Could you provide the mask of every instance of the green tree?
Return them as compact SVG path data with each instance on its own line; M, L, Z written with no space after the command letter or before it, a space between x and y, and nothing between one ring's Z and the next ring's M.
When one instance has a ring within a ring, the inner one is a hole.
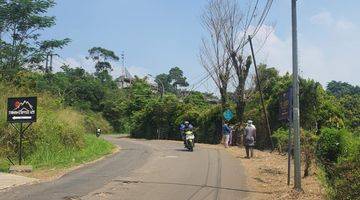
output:
M327 87L327 91L336 96L339 97L346 95L360 94L360 87L358 86L353 86L345 82L337 81L332 81L328 83Z
M31 62L35 64L35 67L45 72L45 73L49 73L53 71L52 67L52 63L48 63L50 58L51 62L52 62L52 56L56 54L54 54L56 49L61 49L70 43L72 41L68 38L61 40L54 40L56 39L43 41L40 44L40 50L38 54L35 54L37 55L33 57ZM39 64L40 63L45 60L46 60L46 64L45 67Z
M162 73L164 74L160 74L155 77L155 82L159 84L159 85L163 85L164 87L165 92L168 92L176 94L178 91L178 87L186 87L189 85L187 81L186 80L187 78L183 75L183 71L178 67L175 67L170 69L168 74Z
M187 87L189 85L187 81L186 80L187 78L183 75L183 71L178 67L173 67L175 68L171 68L169 72L169 76L171 80L171 83L175 91L177 91L178 87L179 86L183 87Z
M346 127L358 133L359 135L360 131L360 94L355 94L357 95L346 95L342 97L339 99L340 103L340 104L343 108L344 115L345 119Z
M118 61L119 57L112 51L101 47L94 47L88 50L89 55L86 59L92 59L95 63L95 71L96 69L95 76L97 77L103 82L107 82L112 79L110 74L108 73L113 70L110 62L113 61Z
M130 123L129 116L132 115L128 113L128 108L130 101L129 97L128 99L127 91L123 90L112 90L108 92L107 92L102 103L103 110L102 110L104 117L108 120L115 130L116 131L120 133L128 133L128 132L130 128Z
M188 104L199 107L205 107L209 106L208 100L207 102L205 95L200 92L192 92L187 96L185 97L184 101L187 105Z
M55 17L45 15L48 10L56 4L53 0L12 0L10 1L1 1L0 4L0 42L1 48L0 52L1 58L0 67L3 77L9 80L12 79L17 72L25 68L25 66L30 67L39 67L42 61L46 59L44 55L49 51L57 48L61 48L69 42L69 39L62 40L40 41L40 31L55 25ZM1 37L1 35L5 35L8 37Z

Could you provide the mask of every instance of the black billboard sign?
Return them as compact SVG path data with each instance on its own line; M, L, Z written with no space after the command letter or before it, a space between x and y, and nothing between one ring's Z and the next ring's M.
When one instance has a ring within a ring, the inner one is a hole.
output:
M282 93L280 98L279 115L279 120L287 121L291 121L292 117L292 88L289 88L286 92Z
M7 109L7 121L11 123L29 123L36 122L37 110L37 97L11 97L13 98L8 98Z

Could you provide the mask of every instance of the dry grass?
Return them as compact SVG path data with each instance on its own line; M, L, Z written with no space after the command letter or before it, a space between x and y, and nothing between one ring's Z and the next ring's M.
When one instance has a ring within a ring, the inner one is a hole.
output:
M247 173L248 181L249 186L259 191L265 192L270 194L256 194L253 199L267 199L265 200L274 199L285 200L291 199L316 200L325 199L325 189L322 188L320 183L317 179L316 174L316 169L312 169L312 173L307 177L302 179L302 184L303 192L298 192L293 189L293 175L291 178L291 183L289 187L287 184L287 156L280 155L276 152L270 153L270 152L254 150L254 158L250 159L245 159L245 152L244 148L233 147L226 150L241 161ZM292 176L293 174L293 167L291 170Z

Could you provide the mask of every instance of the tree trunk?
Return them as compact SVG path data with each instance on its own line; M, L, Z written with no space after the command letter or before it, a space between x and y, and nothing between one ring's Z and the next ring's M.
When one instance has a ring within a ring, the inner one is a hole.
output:
M222 127L224 123L224 118L223 120L222 114L228 106L227 103L227 88L225 87L221 88L220 87L221 101L221 114L220 112L221 118L222 119L218 121L219 125L217 125L218 129L218 133L217 137L218 141L221 141L222 139Z
M244 121L244 115L246 103L245 96L245 83L248 76L250 65L251 67L251 58L249 55L244 63L244 61L242 56L240 54L237 58L235 53L234 52L231 56L232 62L235 69L238 81L238 84L236 88L236 114L238 118L238 122L242 124ZM233 138L233 143L234 141L234 136Z

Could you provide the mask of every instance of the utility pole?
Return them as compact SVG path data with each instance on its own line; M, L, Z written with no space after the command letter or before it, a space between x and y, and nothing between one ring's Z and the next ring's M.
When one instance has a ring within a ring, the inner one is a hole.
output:
M121 88L124 88L124 84L126 76L125 67L125 54L123 50L121 54L122 65L121 72L120 71L120 76Z
M299 191L301 190L301 173L300 140L300 121L299 98L299 90L298 67L298 56L297 31L297 27L296 0L292 0L291 6L292 8L292 44L293 78L293 121L292 126L293 124L294 142L294 188Z
M267 125L267 129L269 138L271 145L272 150L274 150L274 147L273 142L271 136L271 132L270 125L264 101L263 96L260 79L259 78L257 67L254 50L253 48L252 39L250 35L248 36L248 40L250 44L254 66L255 69L257 82L258 88L260 95L261 102L263 110Z

